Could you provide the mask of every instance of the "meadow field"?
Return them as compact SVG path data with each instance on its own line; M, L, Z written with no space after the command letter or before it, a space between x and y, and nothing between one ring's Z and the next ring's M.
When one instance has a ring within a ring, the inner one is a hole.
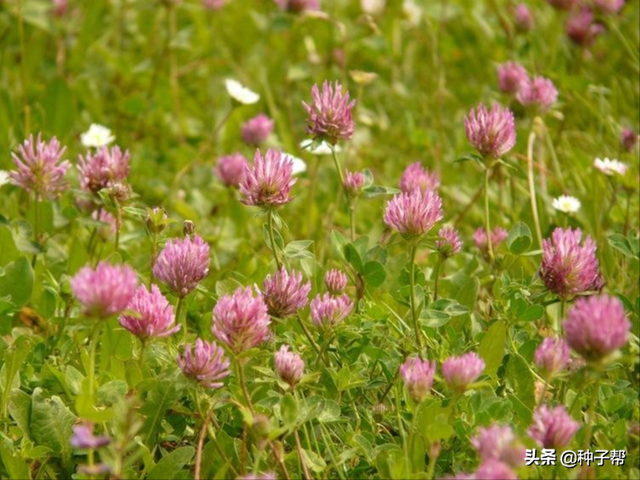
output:
M18 479L631 479L640 478L640 188L638 134L640 121L640 2L633 0L0 0L0 479Z

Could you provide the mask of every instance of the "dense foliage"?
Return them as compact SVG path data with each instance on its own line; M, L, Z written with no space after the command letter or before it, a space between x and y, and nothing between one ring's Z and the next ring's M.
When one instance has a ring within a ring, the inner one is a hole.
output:
M395 478L636 478L640 475L639 216L638 129L640 113L639 4L633 0L476 1L308 0L3 0L0 11L0 477L18 479L85 478ZM572 469L559 465L525 465L525 449L541 449L625 452L625 461L583 462Z

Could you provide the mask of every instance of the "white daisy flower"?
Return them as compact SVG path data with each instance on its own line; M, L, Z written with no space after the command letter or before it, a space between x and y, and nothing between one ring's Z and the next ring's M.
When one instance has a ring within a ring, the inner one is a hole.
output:
M260 95L245 87L241 83L236 80L230 79L225 79L225 85L228 93L232 98L232 99L240 103L245 105L254 104L258 102L260 98Z
M575 213L579 210L581 206L581 202L576 198L571 196L565 195L560 196L560 197L553 199L552 206L557 210L561 212L568 213Z
M6 184L10 183L10 179L9 172L8 172L4 170L0 170L0 187Z
M605 159L596 158L594 162L594 167L603 173L607 175L611 176L615 173L619 175L624 175L629 167L625 164L615 159L603 158Z
M331 147L326 141L322 141L314 147L312 146L314 142L312 139L307 139L300 142L300 147L305 150L312 154L317 155L332 155ZM334 148L337 153L341 151L341 147L339 145L335 145Z
M307 166L305 161L299 158L287 153L283 152L284 156L289 158L293 163L292 173L293 175L297 175L306 171L307 170Z
M115 138L110 129L98 124L91 124L88 130L81 134L81 143L86 147L90 147L99 148L107 145L113 142Z

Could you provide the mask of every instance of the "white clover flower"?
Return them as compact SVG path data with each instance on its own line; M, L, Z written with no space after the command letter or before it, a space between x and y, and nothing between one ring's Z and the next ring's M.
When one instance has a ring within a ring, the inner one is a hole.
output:
M576 198L571 196L565 195L560 196L560 197L553 199L552 206L557 210L561 212L568 213L575 213L579 210L581 206L581 202Z
M232 98L232 99L242 104L247 105L254 104L258 102L260 98L260 95L245 87L241 83L236 80L230 79L225 79L225 85L228 93Z
M113 142L115 138L110 129L98 124L91 124L88 130L81 134L81 143L86 147L90 147L99 148L107 145Z
M319 142L314 148L313 145L314 141L311 139L307 139L300 142L300 147L305 150L312 154L317 155L331 155L332 151L330 146L327 142L323 141ZM333 147L335 150L335 152L340 152L341 148L338 144Z
M615 159L603 158L605 159L596 158L594 162L594 167L603 173L607 175L611 176L615 173L619 175L624 175L629 167L625 164Z
M421 21L423 13L422 9L417 3L412 0L405 0L402 7L405 16L409 22L413 26L418 26Z
M307 170L307 166L305 161L299 158L287 153L283 152L283 155L288 158L293 162L292 173L293 175L297 175L306 171Z
M381 13L384 9L386 5L386 0L362 0L360 1L363 12L372 15L376 15Z
M9 172L8 172L4 170L0 170L0 187L6 184L10 183L10 179Z

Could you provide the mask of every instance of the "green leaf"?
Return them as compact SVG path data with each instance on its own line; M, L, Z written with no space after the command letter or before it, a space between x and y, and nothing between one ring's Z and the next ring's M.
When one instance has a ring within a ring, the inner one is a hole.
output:
M463 163L469 161L476 161L482 164L483 164L483 159L480 155L473 153L471 154L465 154L459 157L455 160L454 159L454 163Z
M0 297L11 296L12 303L17 307L22 307L30 300L33 288L34 276L30 263L24 256L8 264L4 269L0 268Z
M376 261L369 261L364 264L364 275L365 283L369 286L376 288L382 285L386 278L386 271L384 267L380 262Z
M6 349L3 356L4 362L3 368L4 376L0 379L3 392L2 401L2 412L6 413L10 398L14 378L17 374L31 351L30 346L30 339L26 336L21 336L16 338L10 347Z
M485 360L485 368L484 373L491 376L496 374L504 356L505 345L506 341L506 329L505 324L501 321L496 321L488 330L485 334L478 349L478 354Z
M531 231L525 223L521 222L517 222L510 231L507 240L507 245L511 253L515 255L520 255L526 252L530 247L532 243L532 236Z
M450 283L449 296L453 299L457 300L460 304L471 310L474 309L480 285L478 278L473 274L477 268L478 264L477 260L474 259L466 265L463 270L459 271L451 278Z
M323 458L313 451L302 449L302 455L305 463L314 473L322 473L327 467L326 463Z
M178 448L172 452L164 456L149 472L147 476L147 480L159 480L177 478L181 470L191 461L195 454L195 449L191 445Z
M284 249L284 240L282 236L278 230L274 228L273 231L274 241L278 250L281 251ZM270 250L272 249L271 239L270 237L268 225L267 223L263 223L263 236L265 243Z
M287 426L293 426L295 425L298 413L298 406L296 401L291 394L288 393L283 396L281 404L281 411L283 423Z
M426 309L421 312L420 316L420 320L423 325L428 327L435 328L442 326L449 322L451 318L449 314L441 311L430 309Z
M329 423L338 421L340 418L341 410L339 405L334 401L325 399L324 406L322 412L317 416L316 421L323 423Z
M21 255L15 244L11 231L6 227L0 225L0 266L4 266L11 261L15 260Z
M393 195L400 192L395 188L382 186L378 185L371 185L363 188L363 193L365 198L373 198L384 195Z
M520 355L511 355L506 365L505 378L507 385L513 389L517 398L519 399L529 412L528 418L520 418L523 424L528 424L531 419L531 412L535 403L535 393L534 378L527 364Z
M356 248L353 244L349 243L344 248L344 254L346 261L352 265L357 272L363 274L363 265L362 260L360 254Z
M639 259L640 257L638 244L639 240L630 236L628 238L620 234L615 233L607 236L607 240L612 247L620 252L624 255L629 258Z
M0 457L8 474L8 478L26 480L31 478L28 463L18 454L16 454L16 449L6 445L5 441L0 441Z
M539 319L544 316L545 310L543 306L539 305L532 305L525 310L522 314L518 316L518 319L522 321L534 321Z
M12 393L8 409L11 416L21 430L24 436L28 439L30 438L30 427L31 405L31 397L25 392L16 388Z
M50 398L44 398L42 389L37 386L32 395L31 426L31 436L36 443L50 448L53 454L60 456L65 459L69 458L71 454L71 447L69 441L72 434L72 427L76 421L76 417L57 395Z
M452 406L450 403L447 407L443 407L439 401L427 401L419 405L416 420L417 427L420 433L427 444L447 440L455 433L450 423L451 411Z
M139 412L147 417L144 423L143 429L147 434L146 442L150 447L154 444L156 435L158 430L167 410L178 400L180 393L177 391L174 379L164 379L155 383L153 387L150 391L143 405Z
M298 241L293 241L288 244L287 245L284 250L284 255L288 258L313 258L313 252L308 251L309 247L314 243L310 240L300 240Z

